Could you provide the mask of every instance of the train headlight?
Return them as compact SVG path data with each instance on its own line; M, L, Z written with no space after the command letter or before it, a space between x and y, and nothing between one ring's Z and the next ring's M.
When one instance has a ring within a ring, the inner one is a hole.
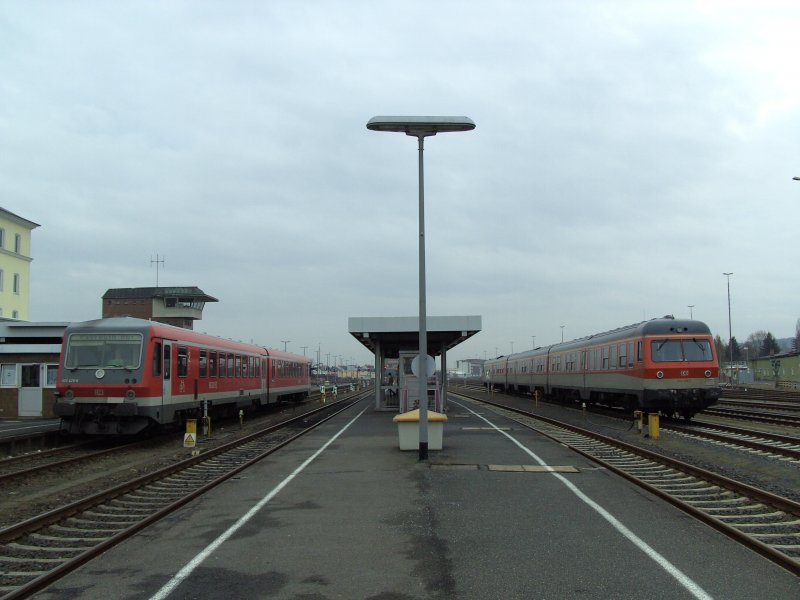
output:
M659 371L656 373L656 377L659 379L661 379L664 377L664 373L663 371Z
M704 373L704 374L706 378L710 378L712 376L712 372L710 370L706 370Z
M128 389L125 395L127 400L132 401L135 399L136 395L134 390L132 389Z
M66 399L71 401L74 397L74 393L73 390L69 389L65 392L65 394L64 395Z

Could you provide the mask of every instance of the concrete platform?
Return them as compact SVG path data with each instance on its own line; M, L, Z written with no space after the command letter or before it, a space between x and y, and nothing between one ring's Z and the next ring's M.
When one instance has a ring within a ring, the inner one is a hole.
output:
M490 412L459 400L450 402L442 451L432 452L428 463L418 462L416 453L400 451L392 413L374 412L370 400L362 403L167 519L98 558L36 598L235 598L408 600L413 599L589 599L662 598L775 599L800 598L800 580L656 498L555 443Z

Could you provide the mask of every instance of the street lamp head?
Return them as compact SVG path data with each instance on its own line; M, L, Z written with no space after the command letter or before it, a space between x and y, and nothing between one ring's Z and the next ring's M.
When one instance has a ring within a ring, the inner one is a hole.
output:
M432 136L442 132L450 132L469 131L475 128L475 124L470 118L462 116L377 116L370 119L367 124L367 128L373 131L400 132L410 136L421 137Z

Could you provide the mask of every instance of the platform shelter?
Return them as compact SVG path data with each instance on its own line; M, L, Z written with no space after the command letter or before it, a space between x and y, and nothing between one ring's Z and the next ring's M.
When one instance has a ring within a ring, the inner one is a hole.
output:
M375 394L375 409L380 410L404 412L416 407L419 403L417 378L411 371L412 360L419 354L419 317L349 317L349 333L374 354L376 379ZM481 316L428 316L426 320L427 326L427 354L434 358L441 356L440 377L428 378L428 408L444 413L447 394L447 351L481 331ZM385 367L387 360L397 360L397 374L387 375Z

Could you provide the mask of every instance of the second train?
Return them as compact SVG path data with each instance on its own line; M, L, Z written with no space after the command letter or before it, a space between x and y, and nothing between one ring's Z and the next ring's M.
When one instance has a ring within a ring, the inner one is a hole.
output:
M579 339L497 358L486 362L485 384L495 389L519 393L540 393L559 400L591 403L680 417L689 420L696 414L717 401L720 395L718 360L709 328L703 322L666 317L647 321Z

